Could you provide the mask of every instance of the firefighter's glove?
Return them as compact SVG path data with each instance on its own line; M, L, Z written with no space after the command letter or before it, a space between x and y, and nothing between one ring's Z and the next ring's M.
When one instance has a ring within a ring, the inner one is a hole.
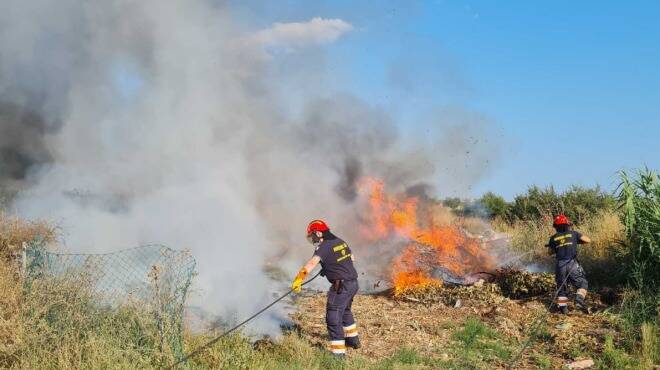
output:
M308 274L308 271L303 267L299 272L295 278L291 286L291 289L296 293L300 293L302 288L302 285L303 281Z

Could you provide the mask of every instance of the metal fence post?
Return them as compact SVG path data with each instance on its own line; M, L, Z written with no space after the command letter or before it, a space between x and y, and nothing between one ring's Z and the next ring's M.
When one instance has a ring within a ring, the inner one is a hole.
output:
M23 241L22 245L21 258L21 273L23 278L25 278L27 273L26 274L27 266L27 243Z

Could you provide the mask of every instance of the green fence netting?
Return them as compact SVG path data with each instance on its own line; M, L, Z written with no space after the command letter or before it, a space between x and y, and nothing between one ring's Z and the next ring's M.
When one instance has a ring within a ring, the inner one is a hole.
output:
M160 245L150 245L104 254L67 254L47 251L42 242L36 241L28 245L25 255L25 289L29 289L36 279L55 279L63 284L78 284L85 287L93 293L96 304L104 308L115 309L125 305L137 305L150 314L159 333L163 349L169 352L176 359L183 357L183 313L184 305L195 270L195 261L188 251L179 251Z

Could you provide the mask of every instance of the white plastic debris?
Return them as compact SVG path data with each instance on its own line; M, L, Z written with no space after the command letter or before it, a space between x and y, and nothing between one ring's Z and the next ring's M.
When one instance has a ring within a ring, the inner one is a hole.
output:
M575 361L567 365L566 365L568 369L586 369L590 368L594 366L594 361L591 359L585 359L583 360Z

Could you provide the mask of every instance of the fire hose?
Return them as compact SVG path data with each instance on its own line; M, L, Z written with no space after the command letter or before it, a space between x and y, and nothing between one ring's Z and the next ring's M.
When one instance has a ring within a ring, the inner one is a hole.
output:
M294 291L291 288L290 290L254 314L238 324L201 346L191 352L173 364L165 368L169 370L175 369L179 365L187 361L193 357L197 355L217 342L221 339L235 331L257 317L268 309L288 296ZM307 285L317 277L320 275L320 271L311 278L301 284L301 286Z

